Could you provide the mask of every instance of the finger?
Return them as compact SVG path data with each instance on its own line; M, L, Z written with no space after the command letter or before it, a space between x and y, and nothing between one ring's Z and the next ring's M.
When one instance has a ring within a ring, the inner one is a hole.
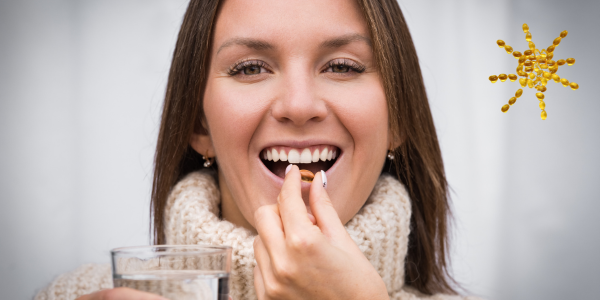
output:
M254 278L255 276L255 288L257 292L257 295L264 295L265 287L264 285L266 281L273 282L274 278L273 273L271 267L271 262L270 257L262 241L258 235L254 242L254 250L255 258L257 262L257 267L255 267Z
M309 219L307 210L301 194L301 179L299 169L296 165L292 165L289 172L286 175L281 192L278 197L279 209L283 225L284 232L292 231L295 226L303 226L312 225Z
M274 204L272 205L266 205L259 207L256 211L254 216L255 220L255 227L260 237L260 241L264 243L270 256L273 252L280 253L283 251L285 244L284 228L283 227L280 215L278 205Z
M254 285L256 294L258 299L261 300L265 298L265 292L264 283L260 269L257 265L254 269Z
M323 172L317 172L310 187L309 196L309 204L318 226L320 228L324 235L330 238L342 235L346 237L347 233L324 187L323 182Z
M169 299L157 295L128 288L122 287L117 288L102 290L92 294L82 296L76 299L78 300L167 300Z

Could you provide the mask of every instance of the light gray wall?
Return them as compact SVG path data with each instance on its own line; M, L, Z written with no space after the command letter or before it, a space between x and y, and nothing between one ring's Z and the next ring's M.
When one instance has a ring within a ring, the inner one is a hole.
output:
M600 2L518 1L432 0L400 1L417 47L453 193L455 220L452 256L454 276L469 292L492 299L594 299L599 295L600 239L599 197L595 191L600 161L594 154L600 146L600 120L594 116L600 109L597 95L599 34L600 22L595 15L600 9ZM0 294L2 299L28 299L55 276L88 262L108 262L108 250L114 247L149 243L148 210L153 155L160 111L172 50L187 0L114 1L16 0L0 2L0 202ZM517 62L494 44L499 38L521 51L526 47L520 24L529 23L535 44L548 45L564 28L570 31L557 50L556 58L576 57L576 65L559 69L559 75L581 84L576 92L552 82L546 95L548 119L541 122L535 94L529 89L505 115L499 111L518 87L518 83L489 83L488 75L513 72Z

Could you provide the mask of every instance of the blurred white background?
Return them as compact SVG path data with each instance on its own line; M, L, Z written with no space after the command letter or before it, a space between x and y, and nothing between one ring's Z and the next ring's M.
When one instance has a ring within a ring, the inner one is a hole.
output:
M598 299L600 295L600 217L600 197L596 191L599 179L600 160L595 156L600 143L598 54L600 43L599 1L534 0L530 1L400 1L419 54L453 193L454 217L452 261L455 277L469 293L492 299ZM0 298L5 299L29 299L57 275L89 262L108 262L110 248L149 243L149 201L154 147L171 56L187 0L11 0L0 1ZM559 75L580 84L577 92L551 81L546 96L548 119L543 122L533 91L528 89L506 115L499 111L519 86L517 82L489 83L488 75L514 72L517 61L494 44L500 38L521 52L527 48L521 26L524 22L529 23L535 44L545 47L564 29L570 32L557 49L556 58L575 57L576 65L559 69Z

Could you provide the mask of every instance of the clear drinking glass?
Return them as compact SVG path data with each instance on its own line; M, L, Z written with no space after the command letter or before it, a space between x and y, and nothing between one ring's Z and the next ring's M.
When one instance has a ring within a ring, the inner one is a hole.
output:
M227 300L229 292L229 277L231 266L232 247L227 246L185 245L158 245L154 246L126 247L111 250L113 279L114 287L127 287L160 295L171 300Z

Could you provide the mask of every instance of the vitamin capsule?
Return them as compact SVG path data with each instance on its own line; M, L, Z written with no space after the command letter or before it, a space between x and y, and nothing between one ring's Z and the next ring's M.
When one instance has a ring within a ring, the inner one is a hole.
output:
M519 65L516 69L517 73L521 71L523 71L523 65Z
M505 51L509 54L513 52L513 48L511 46L507 45L504 46Z
M527 82L529 88L533 88L534 86L534 82L530 79L528 79Z
M534 79L536 77L534 73L529 73L529 77L530 79Z
M552 74L552 79L556 82L560 82L560 78L559 75L555 74Z
M555 73L556 73L558 68L557 67L556 65L548 69L550 73L554 74Z
M312 182L314 178L314 175L311 171L307 170L300 170L301 178L302 181L305 182L311 183Z
M546 64L540 64L540 68L543 69L548 69L548 65Z
M525 22L522 27L524 32L526 33L529 32L529 27Z
M505 42L502 40L497 40L497 45L501 48L505 46Z
M549 59L547 62L548 67L549 66L552 66L556 64L557 63L553 60Z
M547 53L552 53L554 51L555 47L556 46L552 45L547 48Z
M501 111L504 113L506 113L510 107L510 105L506 104L502 106Z
M515 58L520 58L522 55L522 53L518 51L515 51L512 53Z
M521 78L520 77L519 82L522 87L525 87L527 84L527 79L525 78Z
M494 83L498 80L498 76L494 75L493 75L489 77L489 80L493 83Z
M518 76L525 77L529 76L528 75L526 72L522 71L519 71L517 72Z
M561 80L560 78L560 81L564 87L565 87L569 86L569 82L566 78L562 78Z
M573 90L577 90L579 87L577 83L573 82L572 83L571 81L570 86L572 89Z
M519 64L522 64L527 61L528 56L524 56L524 55L520 57L519 58Z
M548 79L544 78L543 77L540 81L542 84L542 86L546 86L548 81Z
M529 45L529 49L533 51L535 50L535 45L534 43L530 41L528 45Z
M498 77L501 81L502 82L506 81L508 77L506 74L500 74Z
M555 53L551 52L547 54L547 59L552 59L554 55L554 54Z
M513 98L510 98L508 103L512 106L517 100L517 98L515 97L511 97Z
M527 32L526 35L526 41L530 41L532 40L532 36L530 32Z
M547 90L546 86L542 86L540 90L539 91L543 93L544 92Z
M525 69L525 73L526 71L528 73L533 71L533 67L526 67Z
M541 64L546 63L547 60L546 59L545 55L543 55L536 61Z
M546 120L547 116L547 114L545 110L542 110L541 114L541 118L542 120Z
M526 50L525 52L524 50L524 55L529 56L533 54L533 51L531 50Z
M531 61L535 61L536 59L535 55L530 55L528 59Z
M542 71L538 68L534 68L534 72L538 74L540 74Z
M552 74L548 72L543 72L543 77L547 79L551 79L552 78Z
M553 45L557 46L559 45L561 41L561 37L558 37L553 41Z
M567 60L566 58L566 63L570 66L571 66L575 63L575 59L573 58L568 58Z
M563 59L561 59L557 61L558 66L561 66L565 64L567 62Z
M540 101L544 99L544 94L540 92L539 92L535 94L537 95L536 96Z
M531 67L533 64L533 62L529 61L527 61L522 64L527 67Z
M567 36L568 32L569 31L565 30L561 32L560 35L561 38L565 38Z
M540 101L539 104L540 109L543 110L545 109L545 103L544 101Z
M513 74L509 74L508 77L511 82L513 82L517 80L517 75Z
M515 96L517 98L521 97L522 93L523 95L523 91L524 90L520 89L516 91Z

